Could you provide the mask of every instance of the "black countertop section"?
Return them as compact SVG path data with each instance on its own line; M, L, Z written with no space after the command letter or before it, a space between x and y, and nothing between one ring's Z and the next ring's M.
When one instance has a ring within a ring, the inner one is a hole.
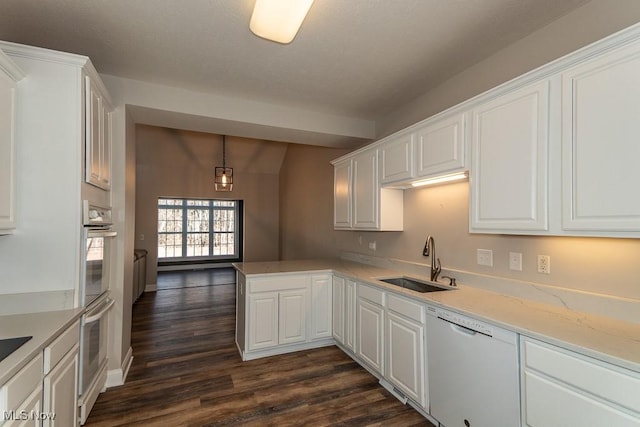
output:
M7 357L24 344L32 338L32 336L27 336L23 337L9 338L4 339L0 339L0 361L4 360Z

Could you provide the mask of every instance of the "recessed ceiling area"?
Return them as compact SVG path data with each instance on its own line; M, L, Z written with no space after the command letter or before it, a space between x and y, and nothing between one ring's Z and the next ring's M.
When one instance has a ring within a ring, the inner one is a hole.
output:
M55 0L1 0L0 5L0 39L89 56L99 73L195 91L374 122L465 69L588 2L581 0L316 0L295 39L287 46L255 37L248 28L254 0L217 0L180 2L173 0Z

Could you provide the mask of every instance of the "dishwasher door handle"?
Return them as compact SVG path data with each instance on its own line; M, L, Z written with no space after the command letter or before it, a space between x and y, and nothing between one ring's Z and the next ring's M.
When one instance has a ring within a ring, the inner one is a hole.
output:
M461 334L463 334L469 336L473 336L477 334L478 332L469 328L466 327L442 318L440 317L437 318L449 324L450 327L455 331Z

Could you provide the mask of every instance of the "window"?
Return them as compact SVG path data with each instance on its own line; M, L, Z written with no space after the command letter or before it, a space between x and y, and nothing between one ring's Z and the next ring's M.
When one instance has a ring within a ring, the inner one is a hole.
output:
M191 259L240 259L239 253L240 235L240 212L241 202L225 200L179 199L159 198L158 203L158 259L184 260Z

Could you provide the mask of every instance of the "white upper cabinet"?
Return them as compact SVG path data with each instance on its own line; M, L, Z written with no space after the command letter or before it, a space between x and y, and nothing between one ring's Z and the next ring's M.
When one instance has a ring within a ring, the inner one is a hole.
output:
M377 150L369 150L357 156L353 160L353 224L354 228L377 228L379 224L379 217L378 208L380 201L379 196Z
M465 159L465 127L467 114L457 112L452 114L430 120L422 126L416 129L415 156L415 178L425 178L462 171L466 170Z
M414 164L413 160L414 142L414 133L403 134L381 145L379 149L380 157L380 165L381 183L385 184L403 181L413 178L414 174Z
M471 141L472 154L470 200L470 231L505 232L527 230L546 230L548 226L548 165L549 81L545 80L508 93L474 107Z
M89 76L85 76L86 84L85 90L86 98L86 149L85 178L86 182L106 190L111 189L111 108L108 101L95 82Z
M334 228L338 229L343 228L347 229L352 227L352 176L351 171L353 162L349 159L335 164L334 167Z
M564 230L627 231L640 231L640 199L638 195L640 146L640 43L636 43L590 59L562 73L562 146L563 206L562 225Z
M403 190L382 188L379 178L378 149L369 149L361 152L351 157L334 162L334 229L352 229L386 231L402 231L403 225Z
M0 234L9 234L15 227L15 119L17 82L24 76L19 68L0 50Z
M410 183L424 179L466 171L466 130L467 114L456 109L428 119L380 142L378 147L380 159L380 177L382 185L393 186L399 188L408 188Z

